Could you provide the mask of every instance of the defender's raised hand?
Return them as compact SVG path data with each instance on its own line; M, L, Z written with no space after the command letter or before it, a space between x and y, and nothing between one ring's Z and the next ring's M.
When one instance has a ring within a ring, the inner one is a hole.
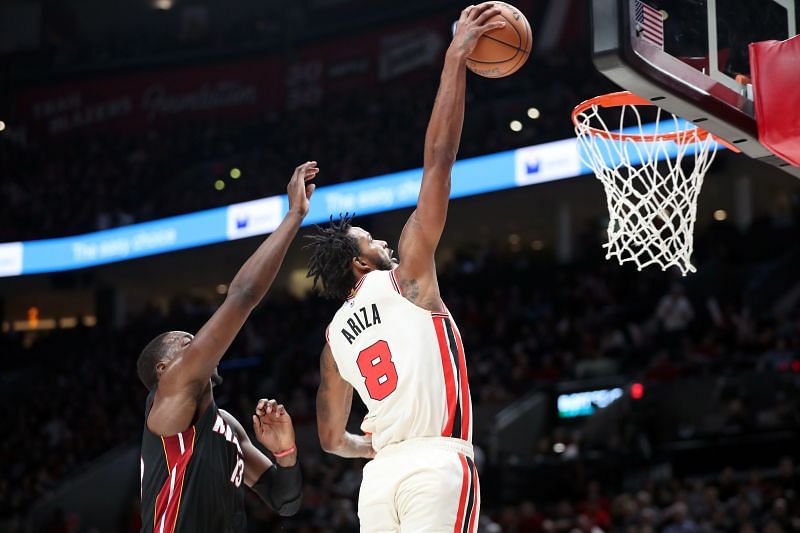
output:
M489 31L501 28L505 26L505 21L488 21L493 17L500 14L501 10L497 8L492 4L488 3L475 6L471 5L464 9L462 12L454 32L453 43L457 50L468 57L474 50L480 36Z
M319 171L316 161L309 161L298 166L295 170L287 187L287 191L290 211L295 211L303 217L307 214L310 206L309 201L315 189L315 184L309 182L316 176Z
M282 404L278 404L275 400L261 399L257 404L253 418L254 431L258 441L274 454L280 464L282 458L290 456L294 457L293 449L295 448L295 434L290 416Z

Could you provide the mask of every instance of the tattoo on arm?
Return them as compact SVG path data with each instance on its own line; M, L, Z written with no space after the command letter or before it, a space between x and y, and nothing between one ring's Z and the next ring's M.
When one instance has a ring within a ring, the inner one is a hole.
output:
M403 296L407 299L412 302L416 302L419 296L419 285L416 279L411 279L409 280L401 280L401 283L400 283Z
M467 50L475 39L476 37L476 31L470 31L468 34L467 38L459 45L459 49L462 51Z

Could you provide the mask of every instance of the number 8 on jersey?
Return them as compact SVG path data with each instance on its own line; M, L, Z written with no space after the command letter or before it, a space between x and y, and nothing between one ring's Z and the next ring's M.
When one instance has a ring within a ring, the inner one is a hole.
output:
M392 361L392 355L387 342L381 340L362 350L357 359L357 365L364 379L365 385L371 398L380 402L394 392L397 386L398 377L395 365Z

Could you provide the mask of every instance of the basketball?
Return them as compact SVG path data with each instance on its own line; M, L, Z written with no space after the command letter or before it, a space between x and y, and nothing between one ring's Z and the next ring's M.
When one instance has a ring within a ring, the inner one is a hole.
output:
M489 31L480 37L475 49L468 59L467 66L474 73L487 78L499 78L509 76L518 70L524 65L530 54L532 46L532 32L531 27L525 16L516 8L508 3L500 2L487 2L478 5L489 3L501 10L500 14L491 18L488 22L506 20L506 27Z

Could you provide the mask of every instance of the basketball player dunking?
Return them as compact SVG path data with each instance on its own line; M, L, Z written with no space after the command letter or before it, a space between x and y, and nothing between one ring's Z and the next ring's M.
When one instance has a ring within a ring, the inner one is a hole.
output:
M259 400L253 416L254 431L258 441L274 454L277 466L253 445L239 422L228 413L216 407L213 396L213 386L221 383L217 365L253 309L266 294L308 209L314 185L308 183L318 172L315 162L308 162L296 168L288 186L289 211L279 226L241 268L231 283L226 300L195 336L184 332L167 332L157 337L145 347L137 363L139 377L150 391L146 405L141 457L142 533L244 533L246 529L243 483L250 487L270 507L283 515L296 514L302 499L302 482L291 419L284 407L273 400Z
M346 217L313 235L309 275L322 282L324 296L345 300L326 330L326 345L321 356L321 381L317 398L318 432L323 449L343 457L375 457L365 468L357 507L362 531L473 532L477 527L480 500L478 478L473 459L471 406L464 351L458 329L439 295L434 256L447 216L451 177L463 125L467 59L481 34L506 24L487 21L500 11L489 4L463 10L445 59L439 87L425 139L424 170L417 207L405 225L399 243L400 265L395 264L387 242L375 239L363 229L352 226ZM354 387L369 410L361 428L367 436L352 435L346 431Z

